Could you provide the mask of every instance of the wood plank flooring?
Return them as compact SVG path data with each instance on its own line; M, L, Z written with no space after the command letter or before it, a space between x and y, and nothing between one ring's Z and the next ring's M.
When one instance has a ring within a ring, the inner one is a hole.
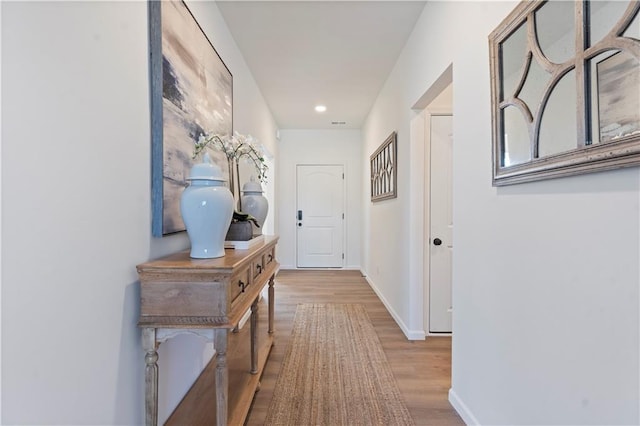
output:
M424 341L408 341L376 295L358 271L287 271L279 272L276 278L275 343L261 381L261 390L256 394L245 425L250 426L263 425L291 333L293 320L298 303L359 303L364 305L382 343L384 351L411 414L417 425L465 425L447 400L451 374L451 339L447 337L431 337Z

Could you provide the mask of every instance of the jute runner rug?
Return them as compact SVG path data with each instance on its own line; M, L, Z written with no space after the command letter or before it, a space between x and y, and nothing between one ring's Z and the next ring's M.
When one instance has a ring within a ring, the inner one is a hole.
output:
M299 304L296 311L291 340L286 352L281 371L276 383L265 424L298 426L317 425L335 426L346 425L415 425L404 403L378 338L363 305L355 304Z

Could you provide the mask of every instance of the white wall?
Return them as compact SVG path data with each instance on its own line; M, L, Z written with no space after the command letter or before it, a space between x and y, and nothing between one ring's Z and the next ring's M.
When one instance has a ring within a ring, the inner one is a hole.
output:
M279 143L279 171L277 186L279 213L278 226L280 238L278 249L278 257L283 269L294 269L296 265L296 164L344 164L347 199L345 217L346 247L345 256L345 268L360 269L361 249L361 223L362 211L361 196L363 189L362 181L361 144L361 134L359 130L280 130L281 139Z
M0 102L0 424L2 421L2 386L1 382L2 372L2 329L1 325L2 311L2 234L2 181L2 146L1 142L2 138L2 103ZM1 57L2 43L2 31L0 31L0 55ZM2 8L0 5L0 22L2 22ZM2 84L0 84L0 100L2 99ZM2 70L0 65L0 83L2 80Z
M2 115L2 424L141 424L143 420L143 358L137 321L140 290L134 265L189 246L186 234L156 239L151 237L149 80L147 2L2 2ZM214 3L197 2L189 5L234 76L234 121L236 130L255 135L275 152L275 124ZM194 337L183 337L164 344L160 347L161 421L170 411L205 363L212 349Z
M407 241L411 242L408 206L415 183L408 180L414 171L407 170L412 152L407 134L412 113L411 109L449 64L453 63L454 105L454 165L453 368L451 400L467 421L488 424L636 424L640 423L639 348L640 171L636 168L499 188L491 187L491 130L489 65L487 36L518 3L514 2L432 2L427 4L409 41L378 98L363 129L365 165L369 155L392 130L398 130L399 170L398 199L371 205L364 199L363 266L372 282L411 332L415 317L409 300L419 283L408 280Z

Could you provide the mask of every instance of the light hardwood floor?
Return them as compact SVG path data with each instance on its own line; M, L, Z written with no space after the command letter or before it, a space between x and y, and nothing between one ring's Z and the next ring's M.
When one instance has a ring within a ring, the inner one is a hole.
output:
M249 426L263 425L277 378L291 334L293 320L298 303L359 303L364 305L375 328L393 372L411 414L417 425L465 425L447 400L451 374L451 339L447 337L431 337L424 341L408 341L376 295L358 271L280 271L276 278L275 343L261 381L261 390L257 393L245 424Z

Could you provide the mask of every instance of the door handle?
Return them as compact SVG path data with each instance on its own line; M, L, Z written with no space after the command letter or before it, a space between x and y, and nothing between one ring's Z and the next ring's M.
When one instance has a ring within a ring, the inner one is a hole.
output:
M297 213L297 218L300 222L302 219L302 210L298 210Z
M438 238L436 238L433 240L433 244L437 246L441 245L442 244L442 240Z

